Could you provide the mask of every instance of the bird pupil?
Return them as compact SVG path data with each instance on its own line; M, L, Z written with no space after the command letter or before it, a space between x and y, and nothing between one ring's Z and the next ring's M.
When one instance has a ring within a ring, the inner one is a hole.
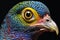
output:
M29 17L30 17L30 13L26 13L26 16Z

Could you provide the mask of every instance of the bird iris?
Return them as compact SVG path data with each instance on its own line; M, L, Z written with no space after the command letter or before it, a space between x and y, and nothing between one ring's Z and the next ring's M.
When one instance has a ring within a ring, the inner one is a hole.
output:
M27 10L24 14L24 17L28 20L32 18L33 14L29 9L28 12Z

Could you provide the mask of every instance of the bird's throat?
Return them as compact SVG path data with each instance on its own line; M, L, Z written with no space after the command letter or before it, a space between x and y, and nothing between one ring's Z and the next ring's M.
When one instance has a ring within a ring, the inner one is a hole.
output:
M39 32L39 31L33 34L34 35L22 32L13 31L11 32L9 33L11 34L4 34L6 35L5 38L6 40L10 40L8 39L13 40L37 40L40 34L41 36L42 32Z

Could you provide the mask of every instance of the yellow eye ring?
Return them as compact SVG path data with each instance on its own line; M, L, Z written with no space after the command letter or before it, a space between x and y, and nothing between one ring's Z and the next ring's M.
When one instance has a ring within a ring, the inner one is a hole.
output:
M35 10L32 8L28 7L23 9L21 15L22 13L22 17L25 21L30 22L31 22L36 19L39 19L39 16L36 10ZM26 15L27 12L31 13L30 14L30 16L28 18ZM32 19L32 17L33 17L33 18Z

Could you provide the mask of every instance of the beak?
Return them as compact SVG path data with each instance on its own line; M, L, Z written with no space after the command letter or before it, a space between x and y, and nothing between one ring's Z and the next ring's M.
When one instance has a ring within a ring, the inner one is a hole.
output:
M55 22L51 19L50 22L46 22L46 24L45 22L46 28L50 29L51 32L55 31L58 36L59 33L58 28Z
M57 26L55 22L51 19L48 19L50 20L43 23L37 23L33 25L30 26L34 26L39 25L40 29L42 24L43 28L41 29L39 30L46 30L44 28L49 29L46 31L52 32L56 32L57 36L59 33L59 31Z
M39 30L46 30L44 28L48 29L47 32L49 29L49 32L56 32L57 36L59 33L59 32L58 28L56 24L51 18L49 15L46 15L46 17L45 15L43 19L41 23L41 21L37 21L39 22L30 26L34 26L39 25L40 27L40 29L42 24L43 28L41 29ZM48 18L48 22L47 20Z

